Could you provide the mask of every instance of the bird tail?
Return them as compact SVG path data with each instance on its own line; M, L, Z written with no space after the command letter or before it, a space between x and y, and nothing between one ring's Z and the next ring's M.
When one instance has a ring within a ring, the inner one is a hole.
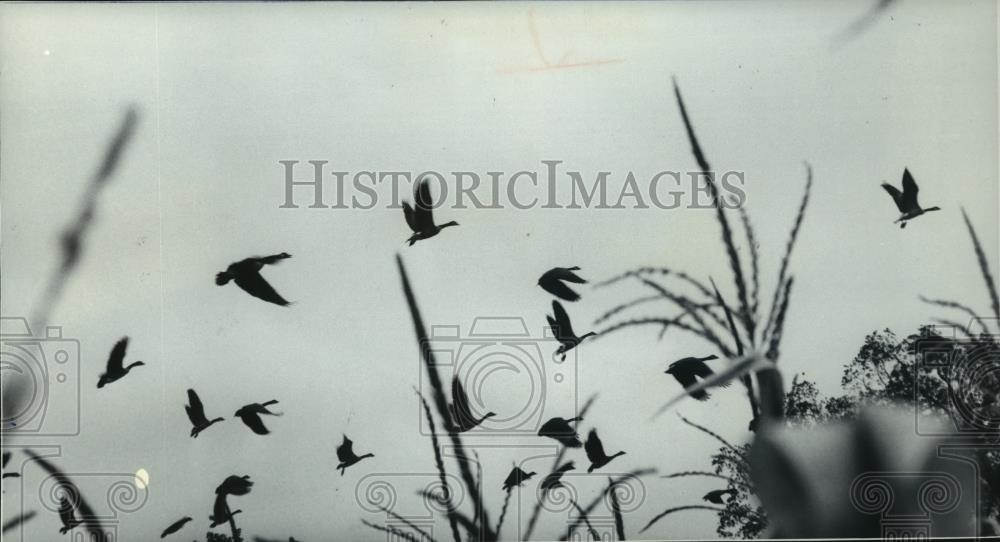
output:
M215 280L216 285L221 286L226 284L233 278L232 275L227 272L221 272L217 274Z

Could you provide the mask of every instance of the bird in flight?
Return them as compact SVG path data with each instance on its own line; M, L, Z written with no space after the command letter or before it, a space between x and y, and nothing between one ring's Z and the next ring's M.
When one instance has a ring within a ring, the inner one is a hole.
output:
M709 502L720 505L725 504L723 500L723 496L728 495L728 499L730 500L736 495L736 490L732 489L725 489L723 490L713 490L703 496L703 500Z
M189 404L185 406L186 413L193 426L190 435L193 438L197 438L198 434L215 423L223 421L223 417L218 417L211 420L208 420L205 414L203 405L199 397L193 389L188 389L187 392Z
M561 480L564 474L569 471L575 469L574 461L569 461L545 477L540 484L540 488L543 492L543 495L551 490L562 486Z
M227 503L225 494L220 494L216 497L213 509L213 514L209 518L211 521L210 529L229 522L231 518L237 514L243 511L239 509L231 511L230 510Z
M452 403L450 407L451 412L457 432L466 432L479 425L485 420L496 415L494 412L489 412L477 419L471 410L468 397L457 376L454 376L452 384Z
M192 521L192 518L188 516L185 516L170 525L161 533L160 538L164 538L181 530L188 522Z
M264 435L269 434L269 431L264 425L260 417L263 414L277 416L281 415L267 410L267 406L277 404L278 400L272 400L262 403L252 403L242 407L234 413L234 416L239 417L245 425L258 435Z
M717 359L716 354L701 358L689 357L678 360L670 364L665 373L671 375L686 389L696 384L698 379L707 379L711 377L715 374L704 362ZM709 394L703 389L690 392L690 396L698 400L703 401L709 399ZM719 385L723 387L728 387L728 382Z
M903 191L901 192L893 186L885 182L881 184L882 188L891 196L898 209L903 214L893 223L899 223L901 228L905 228L908 220L909 221L927 212L942 210L937 206L924 209L918 203L917 197L919 189L908 169L904 168L902 183Z
M592 429L589 433L587 440L584 445L587 456L591 463L587 473L590 473L606 465L618 456L625 455L625 451L620 451L610 456L606 454L602 443L597 434L596 430Z
M402 203L405 219L413 234L407 240L410 246L414 245L417 241L430 238L438 234L443 228L460 225L456 222L452 221L439 225L434 223L429 183L425 177L418 181L414 191L414 203L412 207L407 201Z
M562 355L562 359L566 360L566 353L575 348L586 338L597 334L592 331L583 335L582 337L577 337L569 320L569 316L566 312L561 303L553 299L552 302L552 310L553 316L545 315L545 317L549 322L549 327L559 343L559 348L556 349L555 355Z
M73 504L65 497L60 498L60 504L58 512L62 525L62 526L59 530L60 534L65 534L75 527L83 523L83 521L76 518Z
M575 266L570 268L556 267L551 269L543 274L538 281L538 285L547 292L563 300L572 302L580 299L579 294L570 288L565 282L570 282L578 284L587 284L586 280L578 276L575 272L581 269Z
M374 457L374 454L369 453L359 456L353 451L353 442L344 434L342 444L337 447L336 451L337 457L340 462L336 468L340 469L342 477L347 469L346 468L353 465L366 458Z
M534 472L527 473L515 465L503 483L503 490L508 491L514 487L520 486L525 482L529 480L537 474Z
M280 296L268 282L261 276L260 271L264 265L277 263L292 256L284 252L279 254L265 257L251 257L229 265L226 270L217 274L215 280L216 285L221 286L226 284L231 280L235 281L236 285L249 294L262 300L282 306L291 304Z
M248 494L252 490L253 484L249 475L235 476L237 475L230 475L217 487L215 491L217 495L235 495L240 496Z
M137 361L132 363L127 366L123 366L123 363L128 343L128 337L124 337L116 343L111 352L108 359L106 369L104 374L100 375L97 388L101 388L124 377L135 367L146 365L141 361Z
M581 417L566 419L559 417L553 417L544 423L538 431L538 435L555 439L567 447L576 448L581 447L582 443L579 438L574 428L569 423L574 422L582 421Z

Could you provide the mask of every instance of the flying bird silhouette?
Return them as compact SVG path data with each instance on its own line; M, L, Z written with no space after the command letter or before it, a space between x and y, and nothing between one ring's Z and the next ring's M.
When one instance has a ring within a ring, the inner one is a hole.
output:
M402 203L405 219L413 234L407 240L410 246L414 245L417 241L430 238L437 235L443 228L460 225L454 221L447 222L439 226L434 223L429 183L425 177L418 181L414 191L414 203L412 207L407 201Z
M544 494L553 489L562 486L561 480L564 474L569 471L575 469L574 461L569 461L545 477L540 484L540 488Z
M217 494L213 508L213 514L209 518L211 521L210 529L223 524L229 522L231 518L242 511L238 509L231 512L227 503L225 494Z
M215 423L223 421L223 417L218 417L211 420L208 420L205 414L203 405L199 397L192 388L187 390L189 404L185 406L186 413L193 426L190 435L193 438L197 438L198 434Z
M573 331L569 317L565 310L557 300L553 300L552 304L554 316L546 316L551 329L560 345L554 355L562 355L562 359L564 360L568 351L574 348L588 337L596 335L596 332L589 332L579 337Z
M622 455L626 455L624 451L620 451L610 456L606 454L602 443L597 434L596 430L593 429L589 432L587 440L584 446L587 456L591 463L587 473L590 473L606 465L615 458Z
M477 419L471 410L468 397L461 384L457 376L454 376L452 384L452 403L450 406L451 413L455 423L457 432L465 432L479 425L485 420L496 415L494 412L489 412Z
M359 456L353 451L353 442L344 434L342 444L337 447L336 451L337 457L340 462L336 468L340 469L342 477L346 470L346 468L353 465L366 458L374 457L374 454L369 453Z
M565 283L570 282L577 284L587 284L586 280L581 278L573 271L580 271L579 267L574 266L572 267L554 267L545 272L538 281L538 285L542 287L542 289L564 301L577 301L581 296Z
M97 388L101 388L124 377L135 367L146 365L141 361L137 361L132 363L127 366L123 366L123 363L128 343L128 337L124 337L116 343L109 356L104 374L100 375Z
M235 281L236 285L249 294L262 300L282 306L291 304L280 296L268 282L261 276L260 272L264 265L275 264L292 256L284 252L279 254L265 257L251 257L229 265L227 270L216 274L215 284L221 286L226 284L231 280Z
M905 228L908 220L909 221L927 212L942 210L937 206L924 209L918 203L917 197L919 189L908 169L904 168L902 180L903 191L901 192L893 186L885 182L881 184L882 188L891 196L898 209L903 214L893 223L900 223L900 228Z
M503 483L503 490L507 491L516 486L520 486L525 482L529 480L537 474L534 471L527 473L515 465Z
M60 498L60 506L58 512L62 525L62 526L59 530L60 534L65 534L70 530L84 522L76 518L73 504L65 497Z
M703 500L716 504L721 505L725 504L723 500L723 495L728 495L730 501L735 496L736 492L734 489L726 489L722 490L713 490L703 496Z
M181 530L188 522L192 521L192 517L186 516L169 525L161 534L160 539L164 538Z
M704 363L707 361L718 359L716 354L701 358L689 357L678 360L672 363L664 373L671 375L686 389L696 384L698 378L707 379L714 375L713 371ZM704 390L695 390L690 392L690 396L698 400L703 401L709 399L709 394ZM729 387L728 382L719 385L722 387Z
M239 417L245 425L258 435L264 435L269 434L269 431L264 425L260 417L263 414L275 416L279 416L281 414L272 412L266 406L277 404L278 400L271 400L263 403L252 403L242 407L234 413L234 416Z
M572 422L582 421L581 417L566 419L559 417L553 417L544 423L538 431L538 435L555 439L567 447L576 448L581 447L582 443L579 438L574 428L569 424Z
M538 281L538 285L547 292L563 300L572 302L576 301L580 298L579 294L570 288L565 282L570 282L580 284L587 284L586 280L578 276L574 271L580 271L579 267L575 266L570 268L556 267L551 269L543 274Z
M253 484L249 475L235 476L237 475L230 475L217 487L215 491L217 495L235 495L240 496L248 494L252 490Z

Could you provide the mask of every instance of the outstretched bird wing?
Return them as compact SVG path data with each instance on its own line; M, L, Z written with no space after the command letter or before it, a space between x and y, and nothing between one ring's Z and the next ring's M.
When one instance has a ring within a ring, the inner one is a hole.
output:
M712 378L715 374L707 365L704 361L698 360L693 360L690 365L689 369L695 375L704 379ZM723 382L717 385L720 387L728 387L731 382Z
M419 231L415 215L415 212L408 202L403 202L402 204L405 218L408 225L411 230L416 233Z
M111 374L124 372L123 363L128 343L128 337L123 337L114 346L108 358L106 372Z
M342 444L336 448L336 453L339 461L346 462L353 459L355 455L353 451L353 442L349 438L344 435Z
M287 306L289 302L282 298L264 278L257 271L247 271L236 276L235 281L238 286L246 292L253 296L268 302L283 306Z
M238 415L245 425L251 429L255 433L259 435L265 435L269 434L269 430L265 426L257 413L250 411L244 411Z
M697 380L694 373L686 370L681 370L679 371L675 371L671 373L674 377L686 390L696 384ZM690 391L690 395L695 398L703 401L708 399L708 394L703 390Z
M9 461L11 457L11 452L3 452L2 457L2 465L0 465L0 467L5 468Z
M544 290L561 299L572 302L572 301L576 301L580 298L579 294L570 288L562 282L546 273L540 280L539 284Z
M474 417L471 411L467 394L456 375L452 382L452 402L454 413L457 419L455 421L459 427L463 427L474 422Z
M909 209L919 208L919 205L917 201L918 187L908 169L904 168L904 171L902 181L903 190L902 199L904 205Z
M881 185L884 190L892 197L899 211L904 213L908 210L904 202L903 194L899 190L893 186L885 182L884 181Z
M578 276L573 272L581 269L575 266L568 268L555 268L553 269L555 277L560 280L581 284L586 284L588 281Z
M584 446L586 454L591 463L595 463L602 460L606 457L602 442L597 435L596 430L592 429L589 433Z
M425 231L434 227L434 223L432 211L432 202L429 183L425 178L419 180L414 194L415 201L414 203L415 207L414 220L417 227L417 231Z
M204 409L203 405L195 391L192 389L188 389L187 392L189 403L185 408L187 414L192 424L197 426L206 423L208 421L204 413Z
M556 333L557 337L575 337L568 314L559 302L554 299L552 303L554 314L555 322L559 329Z

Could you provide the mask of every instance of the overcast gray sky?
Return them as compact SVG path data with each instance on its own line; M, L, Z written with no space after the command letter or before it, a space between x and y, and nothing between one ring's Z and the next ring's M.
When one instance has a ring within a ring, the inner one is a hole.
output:
M393 257L402 253L428 324L469 326L477 316L523 317L534 335L541 335L551 298L534 284L552 266L578 265L595 282L639 266L666 266L714 279L735 296L713 212L698 209L518 210L439 209L436 217L462 224L411 248L402 245L409 233L399 209L284 209L283 160L328 160L330 171L544 171L541 160L558 160L587 177L606 170L613 195L631 170L642 184L658 171L696 168L669 82L676 75L702 145L716 169L744 171L747 205L761 245L762 299L770 299L781 254L804 187L806 160L816 171L811 201L791 269L796 278L781 361L788 377L802 371L828 394L838 393L840 373L870 331L887 327L905 335L943 312L920 302L917 295L963 300L984 313L989 304L959 208L964 207L978 230L994 273L998 267L996 3L904 1L884 13L867 31L846 43L837 39L872 2L675 2L660 4L295 5L291 4L58 5L6 4L0 7L0 74L3 316L28 316L57 262L56 243L126 107L134 103L141 115L136 135L103 198L84 256L50 322L81 342L81 434L75 438L27 438L18 445L59 444L58 464L69 473L149 473L148 503L120 520L122 540L150 539L181 515L196 518L178 537L203 537L215 487L227 474L250 474L257 483L252 494L233 500L244 534L307 540L381 538L358 520L383 521L357 504L354 489L368 473L396 481L404 515L419 510L413 492L435 472L430 441L420 433L415 387L423 374ZM709 346L683 334L645 329L617 334L580 347L575 382L548 391L545 415L574 391L581 397L600 395L580 430L598 428L607 448L629 452L604 469L612 473L650 466L665 472L706 468L717 443L669 415L651 423L649 416L680 388L663 371L675 358L713 353ZM495 519L503 498L499 486L513 461L555 452L539 437L469 439L481 449L487 503ZM294 256L263 273L292 306L270 306L212 278L234 260L286 251ZM735 386L704 403L684 402L676 410L735 441L748 440L746 394ZM697 503L713 481L645 479L646 500L625 518L631 534L666 507ZM904 166L917 178L922 204L943 207L901 230L892 224L898 213L879 182L899 183ZM584 292L582 301L567 305L578 331L587 331L599 314L643 290L623 284ZM501 371L483 383L482 401L500 415L520 409L528 396L523 375ZM696 511L669 517L645 534L660 538L715 538L715 516ZM148 364L99 392L94 388L111 347L123 334L132 337L128 357ZM257 437L231 416L243 404L275 398L285 416L266 420L273 434ZM228 418L193 441L183 407L189 386L198 389L209 415ZM338 475L334 450L343 432L376 456ZM19 487L5 481L5 503L19 495L36 510L41 473L31 467ZM24 527L24 540L57 540L58 516L45 512ZM569 514L544 514L535 536L556 538ZM574 482L587 502L607 481L604 474ZM636 315L673 314L675 309L647 304ZM518 517L512 515L503 534L512 539ZM545 62L580 65L544 70Z

